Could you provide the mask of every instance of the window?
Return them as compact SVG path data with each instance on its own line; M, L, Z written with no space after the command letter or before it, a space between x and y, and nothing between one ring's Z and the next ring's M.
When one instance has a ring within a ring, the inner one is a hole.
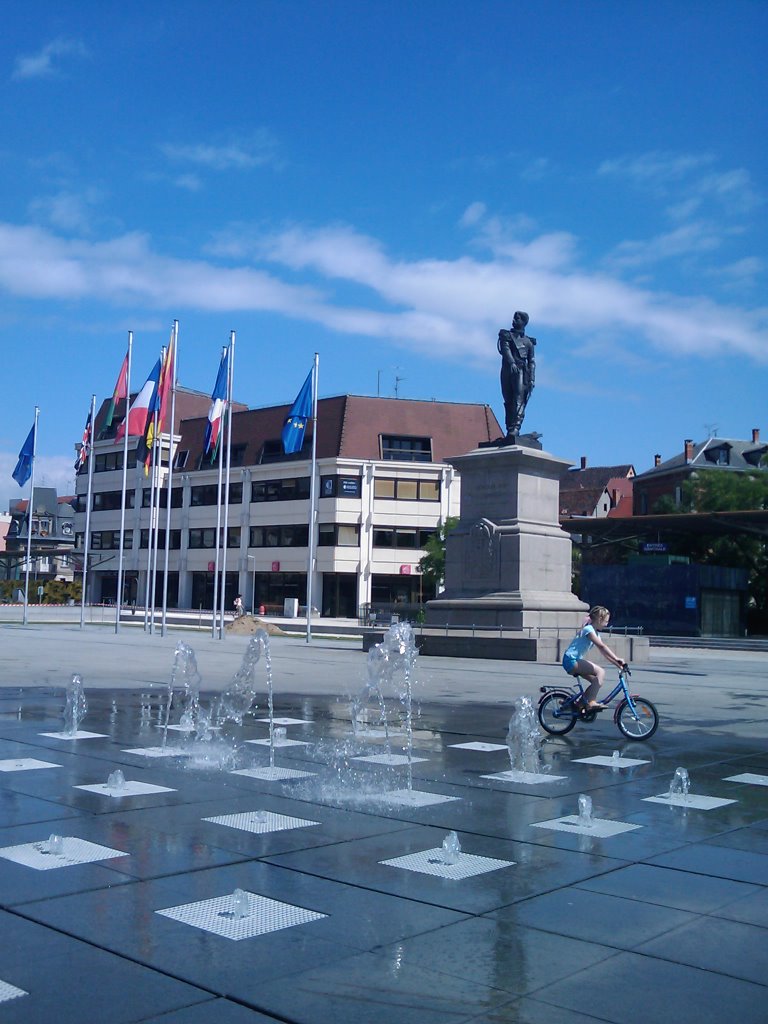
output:
M353 477L343 476L322 476L320 483L320 497L329 497L359 498L361 494L361 478L358 476Z
M431 437L420 437L389 435L381 435L381 456L383 460L396 461L427 462L432 461L431 452Z
M424 548L429 537L437 531L433 528L425 528L421 529L401 527L396 528L390 527L374 527L373 534L373 547L419 550Z
M251 502L299 500L305 500L309 498L310 492L310 477L306 477L255 481L252 485Z
M91 548L94 550L108 550L119 549L120 531L101 531L92 533L91 542ZM132 548L132 530L125 530L124 537L123 550Z
M182 508L183 498L183 489L180 487L176 488L172 488L172 495L171 508ZM152 493L151 488L144 488L142 492L142 508L149 508L150 506ZM167 508L167 488L161 488L159 495L159 508ZM156 506L158 503L158 499L156 493L155 500Z
M174 464L175 468L180 470L186 467L189 455L189 450L178 450L176 454Z
M179 550L181 546L181 530L171 530L169 548L173 550ZM148 546L149 540L149 529L142 529L140 535L140 547L145 550ZM158 549L165 549L165 538L166 534L165 529L158 530Z
M123 468L123 450L117 450L96 455L94 465L94 473L118 470ZM129 453L129 456L136 453Z
M318 542L318 546L342 546L359 547L359 526L355 524L329 524L319 524Z
M94 492L92 507L94 511L120 510L122 503L122 491ZM126 491L126 509L134 509L135 490L131 489Z
M274 439L265 441L262 447L258 463L263 464L278 462L297 461L306 459L311 456L311 448L312 440L311 433L307 430L303 442L301 450L295 453L285 454L281 439Z
M396 496L396 481L393 479L388 479L376 477L374 480L374 497L384 499L389 498L394 499Z
M265 547L308 547L308 526L305 524L295 525L252 527L250 531L250 547L256 548Z
M440 501L440 484L438 480L428 480L400 479L377 477L374 480L374 497L381 499L414 500L427 501Z
M418 500L418 481L412 480L398 480L396 488L398 499L405 500Z
M216 533L215 528L197 528L189 530L188 545L189 549L194 549L215 548L215 543Z
M217 505L218 501L218 484L209 484L191 487L190 496L190 503L192 507ZM238 504L242 503L242 482L229 484L229 500L230 504ZM222 487L222 504L224 499Z
M227 461L227 453L226 446L222 443L220 443L214 459L204 452L199 456L197 468L199 470L215 467L219 465L219 459L223 459L223 465L226 469ZM232 445L230 449L229 461L231 467L238 467L244 465L247 447L248 446L244 444Z

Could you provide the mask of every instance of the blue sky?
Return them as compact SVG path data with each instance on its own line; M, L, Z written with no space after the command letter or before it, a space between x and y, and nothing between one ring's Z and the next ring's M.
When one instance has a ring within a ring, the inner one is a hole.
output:
M554 454L594 464L632 462L639 472L678 452L685 438L748 437L755 426L767 437L768 305L766 301L766 3L741 0L538 1L199 0L77 3L6 0L0 49L0 324L5 374L4 414L0 431L0 506L24 494L9 477L38 404L41 410L37 480L67 490L91 394L111 394L131 329L134 333L134 387L141 385L178 317L180 380L209 393L229 330L237 331L235 397L253 406L292 401L319 351L321 396L349 392L403 397L490 403L502 419L495 336L519 308L530 313L529 333L537 337L537 385L524 422Z

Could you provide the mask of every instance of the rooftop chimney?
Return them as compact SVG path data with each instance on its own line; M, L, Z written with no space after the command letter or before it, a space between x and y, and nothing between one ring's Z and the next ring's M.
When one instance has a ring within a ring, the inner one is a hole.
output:
M654 466L657 467L661 464L661 458L660 454L656 454L654 457Z
M686 463L691 463L693 456L693 443L692 439L686 439L684 442L684 449L685 459Z
M585 470L587 466L587 457L585 456L581 456L580 461L580 468L581 470Z
M758 444L760 439L760 432L759 428L752 428L752 441L754 444Z

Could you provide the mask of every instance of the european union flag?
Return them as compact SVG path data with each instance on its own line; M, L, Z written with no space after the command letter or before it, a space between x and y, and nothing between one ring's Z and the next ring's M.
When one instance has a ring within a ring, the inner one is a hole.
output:
M311 370L304 383L284 423L282 431L282 441L285 454L292 454L300 451L302 447L307 424L312 415L313 397L313 370Z
M19 457L18 462L12 474L13 477L22 488L29 479L32 472L32 466L35 450L35 426L34 423L19 453Z

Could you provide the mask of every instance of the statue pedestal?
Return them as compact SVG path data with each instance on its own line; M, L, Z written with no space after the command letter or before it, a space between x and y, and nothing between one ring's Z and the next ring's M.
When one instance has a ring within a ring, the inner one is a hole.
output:
M571 463L530 445L503 443L496 447L483 447L449 460L461 476L460 524L446 539L446 591L426 605L426 625L497 627L523 631L544 629L552 636L558 628L575 633L582 624L588 607L571 593L571 539L559 526L559 481L562 471Z

